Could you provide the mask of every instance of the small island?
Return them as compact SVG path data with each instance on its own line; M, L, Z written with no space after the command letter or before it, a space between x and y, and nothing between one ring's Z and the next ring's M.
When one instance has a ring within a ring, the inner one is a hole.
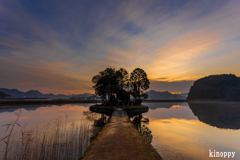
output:
M113 68L107 68L104 70L99 72L99 74L95 75L92 79L93 84L94 84L93 88L95 89L95 94L100 97L102 101L101 105L97 106L102 109L105 105L105 108L124 108L124 104L126 109L127 108L136 108L137 105L141 108L142 108L141 104L143 99L149 98L148 97L148 95L143 93L143 91L147 90L149 87L150 83L148 78L147 75L143 69L137 68L131 73L130 78L128 72L123 68L118 69L120 70L116 70Z

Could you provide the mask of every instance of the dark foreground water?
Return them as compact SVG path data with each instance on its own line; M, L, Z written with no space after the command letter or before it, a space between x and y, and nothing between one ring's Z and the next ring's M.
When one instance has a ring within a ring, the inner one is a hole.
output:
M236 152L233 159L240 159L240 103L194 103L190 104L186 103L143 103L150 108L148 112L143 114L143 116L150 119L150 123L141 123L152 131L152 144L155 148L165 160L171 159L175 160L180 159L224 159L222 158L213 158L209 157L209 150L217 152ZM28 107L24 106L20 107L0 108L0 124L1 126L15 120L17 116L13 113L19 113L21 109L21 115L18 122L21 126L26 126L25 129L38 128L43 128L49 123L53 123L52 128L56 127L56 120L61 119L65 125L67 118L67 126L66 128L73 127L73 123L88 126L89 126L90 134L94 131L92 115L85 116L83 112L89 111L89 106L92 104L75 104L73 105L65 105L59 106L55 105L43 106L36 106ZM14 130L16 141L21 135L21 127L15 126ZM6 135L6 126L0 127L0 140ZM5 143L0 141L0 146L1 154L4 154ZM85 136L86 140L87 146L90 141L89 136ZM85 147L81 150L84 151Z

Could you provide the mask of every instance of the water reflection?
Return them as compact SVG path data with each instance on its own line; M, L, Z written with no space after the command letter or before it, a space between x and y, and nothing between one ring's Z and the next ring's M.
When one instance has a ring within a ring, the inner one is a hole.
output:
M0 107L0 113L9 112L13 112L17 110L19 110L19 106L8 106L4 107ZM40 107L43 107L43 106L23 106L25 107L21 106L20 108L23 108L28 111L34 111ZM46 107L50 107L53 105L44 105L45 108Z
M145 103L143 104L147 106L152 110L159 109L160 108L164 108L168 109L177 104L175 103L168 102L164 102L162 103Z
M240 103L234 102L205 103L197 103L191 102L193 103L188 103L191 109L195 116L197 116L200 121L202 122L218 128L233 129L240 129Z
M97 113L89 111L84 111L83 114L87 120L91 121L92 122L93 122L92 134L90 138L90 142L92 142L97 136L102 129L109 120L110 117L109 116L105 114L101 114L101 115Z
M239 137L240 133L240 103L228 103L188 103L162 103L143 103L150 108L148 112L142 114L143 118L139 117L139 112L130 119L135 123L136 128L142 133L147 135L151 135L149 139L154 147L165 160L170 159L190 159L189 157L196 159L213 159L208 157L209 153L209 149L220 151L237 151L235 159L240 159L240 152L239 145L240 141ZM73 105L67 105L59 106L55 105L33 106L18 106L9 108L0 108L0 125L3 125L14 120L16 117L13 112L18 112L22 107L22 115L19 120L19 124L23 125L27 123L27 128L32 128L38 126L36 125L43 126L50 121L54 122L54 120L60 117L64 119L67 114L68 116L69 128L71 128L71 122L74 122L90 126L84 132L90 129L92 134L91 141L96 136L99 131L102 122L107 122L108 116L95 113L92 113L88 116L84 116L89 110L88 106L93 104L75 104ZM6 128L0 126L0 138L3 138ZM89 138L86 133L86 142L89 143ZM148 123L145 118L150 118ZM54 129L54 126L50 128Z
M93 126L93 122L87 121L83 115L83 111L87 111L90 104L76 104L72 105L63 105L59 106L55 105L29 106L8 106L0 109L0 127L0 135L0 139L10 135L11 125L6 133L7 126L2 126L16 119L15 113L20 113L21 110L21 115L16 123L20 124L15 126L11 132L11 136L9 145L8 150L10 149L8 156L14 156L8 159L24 159L25 156L32 157L30 156L35 156L34 160L35 159L44 159L44 156L48 156L63 157L61 158L55 158L58 159L77 159L85 150L88 146L90 142L90 138L97 132ZM7 150L4 141L0 141L0 159L3 159L5 151ZM25 144L27 144L28 151L23 150ZM79 143L71 143L71 141L77 142ZM60 153L56 156L55 153Z
M41 107L45 107L60 106L66 106L70 107L77 106L89 107L89 103L83 103L81 104L69 104L65 105L67 104L51 105L34 105L18 106L0 106L0 113L9 112L14 112L20 109L25 109L27 111L34 111Z
M195 119L193 120L197 119L189 108L188 104L186 103L175 103L168 102L164 103L144 103L144 105L149 107L149 112L143 114L146 116L152 119L169 119L173 118L180 119L190 119L188 120Z
M148 107L144 107L146 108L140 108L126 109L129 119L130 119L138 131L143 135L151 142L153 137L151 133L151 131L144 123L148 124L149 123L149 119L142 116L142 113L145 113L149 111ZM94 119L94 126L96 127L105 125L108 121L109 122L109 118L108 119L105 117L109 117L110 117L114 110L113 108L107 108L95 107L91 107L88 109L92 112L84 112L84 114L89 118L86 118L90 120ZM95 116L96 113L101 113L101 118L96 119Z
M239 103L228 103L222 104L214 103L210 104L198 103L194 104L182 103L144 103L144 105L149 106L150 110L142 115L150 119L149 124L145 124L152 132L153 139L152 140L152 145L165 160L190 159L195 159L199 160L204 159L209 159L209 149L220 151L236 151L235 159L240 159L240 152L239 145L240 141L239 137L240 133L239 127ZM228 129L221 129L223 128L230 128Z
M149 123L149 119L148 118L144 118L140 113L139 115L137 115L133 117L131 117L131 120L134 125L139 132L140 133L146 137L151 143L153 138L153 137L151 133L152 133L151 130L144 124L148 124Z

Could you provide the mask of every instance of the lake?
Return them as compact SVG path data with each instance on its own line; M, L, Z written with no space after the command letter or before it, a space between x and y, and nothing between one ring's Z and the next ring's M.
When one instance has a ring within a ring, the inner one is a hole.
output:
M172 159L213 159L209 157L209 150L217 152L236 152L233 159L240 159L240 108L240 104L228 102L229 103L146 103L142 103L150 108L147 113L142 114L144 118L149 118L149 123L142 123L141 126L146 125L151 131L152 137L152 145L165 160ZM1 126L15 120L17 116L14 114L21 112L18 122L22 127L14 126L15 140L21 137L20 130L24 125L26 130L29 130L33 128L46 128L47 124L52 123L50 126L50 130L56 130L56 128L63 128L63 130L71 129L64 134L65 136L69 134L74 125L79 124L79 133L77 134L86 135L85 138L80 140L85 142L81 146L81 151L77 151L75 155L83 153L90 142L90 138L95 134L96 127L93 127L93 120L100 117L100 115L92 114L85 115L88 113L90 104L75 104L71 105L63 105L59 106L55 105L35 106L10 107L0 108L0 135L0 139L7 135L5 132L7 126ZM5 144L0 142L1 154L3 158ZM55 153L57 154L61 154L60 149ZM80 129L82 125L85 129ZM216 159L223 159L221 158L213 158ZM60 125L62 127L55 127Z

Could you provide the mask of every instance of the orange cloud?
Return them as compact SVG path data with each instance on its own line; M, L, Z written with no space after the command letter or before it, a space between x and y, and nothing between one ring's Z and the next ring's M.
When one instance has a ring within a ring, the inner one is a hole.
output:
M171 107L176 108L182 107L182 105L174 105Z
M161 75L169 77L185 77L185 78L173 78L172 82L173 81L183 80L188 79L192 80L193 79L185 76L193 69L191 64L199 59L199 58L212 53L216 49L218 45L217 45L222 39L218 32L210 33L205 29L192 32L182 35L178 37L174 40L158 48L151 53L151 56L144 56L145 61L148 59L152 59L150 64L145 67L148 67L150 72L150 77L156 79Z
M153 40L149 40L149 37L137 37L132 38L129 42L130 47L125 49L121 49L115 48L110 51L111 55L107 56L108 63L119 66L121 64L128 65L124 68L129 69L140 66L148 73L148 78L160 81L175 82L173 81L197 80L203 76L195 76L189 77L189 72L193 72L192 64L200 58L206 55L212 54L218 46L218 43L223 39L219 31L211 32L206 28L184 34L177 37L171 41L165 44L157 43L163 39L161 37ZM162 75L166 76L168 78L161 79L157 78Z
M180 78L172 77L163 78L159 79L160 78L156 79L154 79L152 80L167 82L175 82L190 81L194 81L203 77L205 76L195 76L193 77L178 77Z

